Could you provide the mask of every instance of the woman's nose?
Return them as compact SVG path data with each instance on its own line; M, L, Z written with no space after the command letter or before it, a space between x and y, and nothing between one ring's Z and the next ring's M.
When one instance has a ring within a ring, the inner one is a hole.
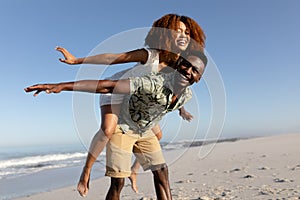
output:
M180 37L185 38L187 37L186 33L183 31L180 33Z

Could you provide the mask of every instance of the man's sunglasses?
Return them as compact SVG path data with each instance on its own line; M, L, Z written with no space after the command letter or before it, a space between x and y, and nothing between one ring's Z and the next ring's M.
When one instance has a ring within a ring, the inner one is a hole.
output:
M188 68L193 67L193 65L188 61L186 59L182 58L182 60L180 61L178 66L182 66L182 65Z

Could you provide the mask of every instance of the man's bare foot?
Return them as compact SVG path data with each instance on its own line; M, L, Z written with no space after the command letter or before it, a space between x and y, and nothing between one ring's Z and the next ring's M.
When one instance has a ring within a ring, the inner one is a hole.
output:
M132 170L130 177L128 177L131 183L132 190L136 193L138 193L137 180L136 176L137 176L136 172L133 172Z
M91 169L84 167L81 174L79 182L78 181L77 189L79 193L82 197L85 197L87 194L89 189L90 173Z

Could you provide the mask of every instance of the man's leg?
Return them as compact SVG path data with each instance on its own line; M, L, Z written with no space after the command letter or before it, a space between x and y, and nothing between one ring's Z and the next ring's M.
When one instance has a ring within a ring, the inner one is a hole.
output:
M157 199L160 200L171 200L172 198L170 188L168 173L168 167L166 166L164 167L163 167L154 171L152 171L154 180L154 184L156 192Z
M158 200L171 200L172 198L171 194L168 174L168 170L158 139L151 131L146 131L143 135L135 144L133 149L136 157L139 162L145 171L149 169L153 172L154 183L156 194Z
M131 168L131 174L129 178L130 182L131 182L131 186L134 192L138 193L137 178L137 174L139 170L140 166L140 164L137 160L136 158ZM151 131L154 133L158 140L160 140L162 137L162 132L160 127L158 124L152 128Z
M106 200L119 200L120 198L120 194L122 189L124 185L124 178L115 178L111 177L111 184L108 192L106 196Z
M121 126L117 126L115 132L110 139L106 147L106 171L105 175L111 177L111 184L105 200L111 200L120 199L120 194L125 182L125 178L130 176L131 171L130 166L131 166L132 150L138 134L130 134L134 136L130 136L124 133L120 127Z

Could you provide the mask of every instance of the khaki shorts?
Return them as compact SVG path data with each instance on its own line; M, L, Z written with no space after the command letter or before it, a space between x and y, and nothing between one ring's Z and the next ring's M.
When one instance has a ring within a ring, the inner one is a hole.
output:
M106 147L106 176L117 178L122 178L129 177L131 173L132 153L134 153L139 163L140 163L144 170L156 170L166 166L165 162L159 142L156 136L152 132L151 130L148 131L141 136L133 131L129 131L125 133L117 126L115 132L109 141Z

